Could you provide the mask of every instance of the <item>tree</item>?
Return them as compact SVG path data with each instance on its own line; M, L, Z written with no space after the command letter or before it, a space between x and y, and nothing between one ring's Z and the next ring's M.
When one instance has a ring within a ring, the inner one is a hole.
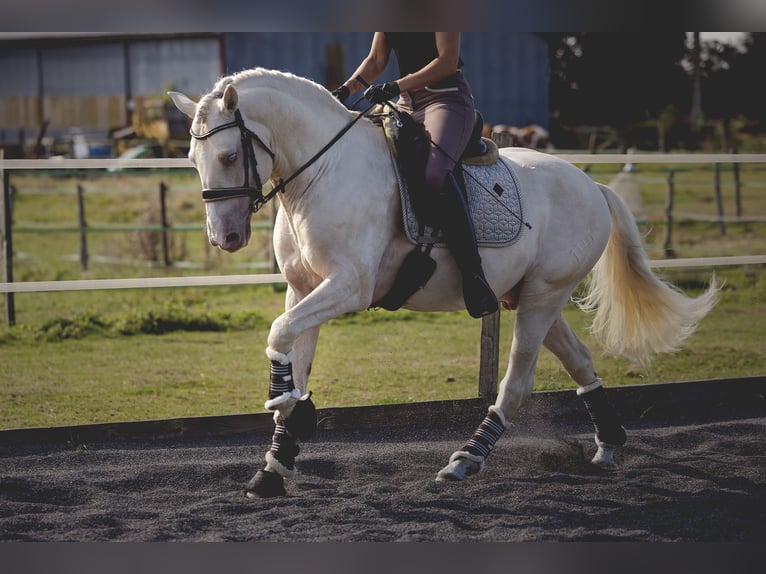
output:
M698 138L704 135L692 129L690 118L693 96L693 45L682 31L626 34L606 33L544 34L549 46L550 66L551 129L554 141L556 132L562 133L577 126L607 126L618 131L626 143L642 136L642 143L651 145L654 137L662 150L664 144L696 147ZM699 55L699 72L702 114L707 121L722 120L727 140L731 119L740 117L746 118L751 129L766 130L766 86L760 79L766 66L766 33L749 33L742 48L710 40L701 43Z
M766 88L761 80L766 64L766 33L751 33L747 35L742 49L717 42L707 42L703 47L703 105L706 117L726 120L740 116L761 124L766 123Z
M566 72L569 82L569 92L561 95L559 101L565 97L569 100L568 108L561 110L562 120L623 128L650 118L656 118L669 104L688 109L688 80L679 64L686 53L685 34L676 32L659 32L651 34L625 33L583 33L578 38L578 45L567 64Z

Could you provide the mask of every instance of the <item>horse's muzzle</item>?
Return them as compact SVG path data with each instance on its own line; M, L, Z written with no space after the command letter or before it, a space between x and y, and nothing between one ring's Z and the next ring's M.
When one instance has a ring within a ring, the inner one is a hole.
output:
M248 244L250 236L250 227L248 225L243 227L243 231L226 231L222 233L215 233L208 225L208 240L213 247L218 247L225 251L233 253L244 247Z

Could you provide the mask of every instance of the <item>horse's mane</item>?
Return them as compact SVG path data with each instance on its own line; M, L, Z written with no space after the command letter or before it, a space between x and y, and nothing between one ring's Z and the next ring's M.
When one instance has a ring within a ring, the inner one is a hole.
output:
M274 89L298 98L302 100L312 100L339 103L324 87L309 79L286 72L257 67L252 69L244 70L228 76L220 78L216 83L211 93L202 96L199 102L197 113L197 119L202 122L207 118L210 104L220 97L227 86L231 84L240 89L262 87ZM339 109L343 108L342 104Z

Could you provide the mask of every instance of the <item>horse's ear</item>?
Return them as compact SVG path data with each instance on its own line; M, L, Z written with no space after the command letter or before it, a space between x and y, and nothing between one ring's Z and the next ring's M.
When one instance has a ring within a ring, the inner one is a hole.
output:
M177 108L191 119L195 118L196 108L196 103L180 92L170 91L168 94Z
M232 84L228 84L224 90L223 97L223 101L224 109L230 113L233 113L238 107L238 95L236 90Z

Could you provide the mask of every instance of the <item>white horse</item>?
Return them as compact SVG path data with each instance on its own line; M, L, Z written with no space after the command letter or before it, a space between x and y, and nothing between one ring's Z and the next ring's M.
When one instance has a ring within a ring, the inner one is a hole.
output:
M402 261L413 248L403 232L397 177L382 130L345 107L319 84L290 74L257 68L222 79L196 103L181 93L170 93L177 107L193 120L189 157L199 172L206 208L209 243L232 253L249 243L251 213L266 200L261 195L261 173L276 184L280 205L274 229L274 249L279 266L288 282L285 310L271 325L266 353L272 364L267 409L274 411L275 435L265 465L247 485L248 496L284 495L284 478L294 476L298 440L310 436L317 419L307 392L310 367L322 324L341 314L365 310L389 291ZM579 302L584 309L594 311L593 330L609 352L647 362L653 353L676 351L715 303L718 289L713 280L705 294L691 299L652 273L632 214L619 196L567 162L546 154L519 148L505 148L499 160L512 163L521 192L524 218L531 225L513 246L480 249L486 278L505 308L517 309L509 365L499 385L498 398L475 433L437 474L437 480L461 480L480 471L501 433L533 390L534 372L541 344L552 350L577 385L596 427L596 464L613 465L613 450L625 442L625 433L608 402L589 352L564 319L562 311L577 286L589 275L586 294ZM418 311L454 311L464 309L461 275L448 249L437 248L431 253L438 266L429 282L406 301L405 308Z

